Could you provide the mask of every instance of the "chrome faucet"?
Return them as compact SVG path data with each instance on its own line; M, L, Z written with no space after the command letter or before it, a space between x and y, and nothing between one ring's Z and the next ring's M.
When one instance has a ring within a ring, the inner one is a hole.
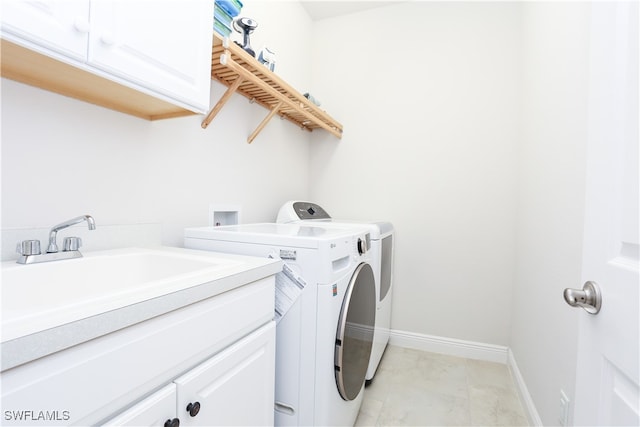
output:
M78 237L65 237L62 252L59 252L56 240L58 231L73 225L86 221L90 231L96 228L94 219L89 215L83 215L76 217L52 227L49 234L49 242L46 254L40 252L40 240L26 240L18 243L16 251L20 256L16 263L23 264L28 264L67 259L83 257L79 250L82 244L82 240Z
M95 222L93 218L89 215L81 215L83 216L76 217L66 221L54 226L50 231L49 236L49 242L47 250L47 253L58 253L58 247L56 242L57 232L63 229L68 227L82 222L87 221L89 230L95 230Z

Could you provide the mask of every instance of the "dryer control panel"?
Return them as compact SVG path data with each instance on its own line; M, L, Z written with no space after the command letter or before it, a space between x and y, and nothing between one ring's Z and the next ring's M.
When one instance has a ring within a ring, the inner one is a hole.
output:
M293 210L299 219L303 220L318 219L331 219L330 215L321 207L319 205L309 202L296 202L292 204Z

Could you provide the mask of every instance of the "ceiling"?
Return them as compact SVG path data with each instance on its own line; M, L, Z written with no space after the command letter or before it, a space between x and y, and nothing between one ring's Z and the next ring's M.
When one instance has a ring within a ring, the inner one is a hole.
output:
M375 8L386 6L391 4L398 3L398 1L353 1L331 0L303 0L300 2L311 18L314 21L353 13Z

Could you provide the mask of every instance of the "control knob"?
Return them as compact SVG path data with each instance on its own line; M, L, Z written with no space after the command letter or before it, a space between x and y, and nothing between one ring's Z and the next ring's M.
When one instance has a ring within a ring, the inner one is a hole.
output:
M361 255L363 255L367 250L366 240L364 240L360 238L358 238L357 245L358 254Z

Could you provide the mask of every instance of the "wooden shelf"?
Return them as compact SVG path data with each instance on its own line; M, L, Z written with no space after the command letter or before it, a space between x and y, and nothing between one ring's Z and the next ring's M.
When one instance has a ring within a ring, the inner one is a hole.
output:
M222 39L220 35L214 34L211 77L227 86L227 90L202 122L202 127L206 128L229 99L233 93L238 93L270 110L269 113L256 129L248 138L247 142L251 143L272 117L277 114L306 130L323 129L341 139L343 130L342 125L336 121L294 89L237 45L226 38Z

